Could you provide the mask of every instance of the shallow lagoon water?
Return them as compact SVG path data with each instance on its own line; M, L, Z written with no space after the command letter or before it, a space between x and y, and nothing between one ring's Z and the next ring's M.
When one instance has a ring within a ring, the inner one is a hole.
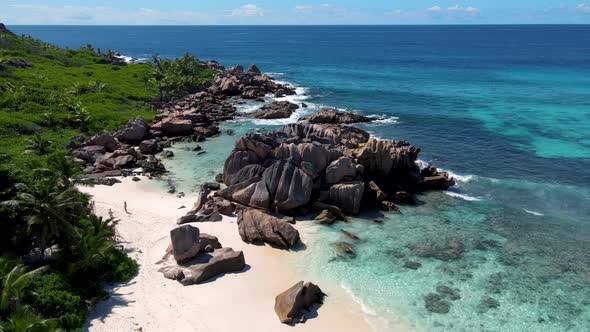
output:
M89 42L98 47L115 49L132 56L148 57L155 53L165 56L178 56L187 51L228 64L254 62L280 80L300 85L312 112L325 105L386 117L384 121L362 126L376 137L406 139L423 149L420 159L453 172L460 181L451 192L421 194L418 207L402 206L402 215L366 215L329 227L302 222L302 236L308 247L293 266L309 272L310 280L340 284L362 303L369 319L381 322L380 316L393 324L399 319L421 331L590 331L590 99L590 26L392 26L388 27L13 27L17 31L75 48ZM172 148L177 156L165 162L177 190L188 194L204 181L210 181L220 172L236 138L245 131L292 122L295 118L280 122L240 120L223 125L236 131L234 136L222 135L201 144L205 155L190 151L195 143L178 144ZM425 309L424 297L443 285L458 289L461 299L450 301L448 314L431 313ZM362 239L355 244L357 255L354 259L337 259L332 243L345 240L339 229L355 232ZM452 259L427 257L430 249L444 250L446 245L454 249ZM492 297L499 305L494 309L479 306L483 296ZM408 260L422 265L415 270L403 267ZM241 105L245 114L257 105ZM380 225L373 222L376 217L384 220Z

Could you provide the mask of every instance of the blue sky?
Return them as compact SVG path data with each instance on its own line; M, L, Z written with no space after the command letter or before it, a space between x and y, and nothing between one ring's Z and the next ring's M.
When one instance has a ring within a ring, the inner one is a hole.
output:
M385 0L335 0L330 2L326 0L220 0L214 1L190 0L120 0L116 1L104 0L71 1L57 0L48 1L22 0L16 1L0 0L0 21L8 24L52 24L161 25L182 24L191 25L238 24L462 24L567 23L590 23L590 0L419 0L407 1Z

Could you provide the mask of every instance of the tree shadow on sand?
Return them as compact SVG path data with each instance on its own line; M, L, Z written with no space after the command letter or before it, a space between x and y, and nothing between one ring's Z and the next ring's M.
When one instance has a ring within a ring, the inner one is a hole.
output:
M94 321L102 322L113 313L113 309L119 307L124 307L136 302L125 299L125 297L134 294L134 292L126 292L128 293L121 292L121 290L136 283L135 281L124 282L106 285L105 290L108 294L109 298L96 304L95 306L91 308L86 318L83 328L84 331L88 331L90 327L92 327Z

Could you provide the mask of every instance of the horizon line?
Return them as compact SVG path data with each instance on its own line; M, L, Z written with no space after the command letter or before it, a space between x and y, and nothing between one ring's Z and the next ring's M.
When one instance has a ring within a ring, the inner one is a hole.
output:
M541 26L576 25L580 25L581 26L590 25L590 23L471 23L467 24L463 23L446 23L442 24L438 23L425 23L407 24L403 23L397 24L10 24L4 23L7 27L14 26L64 26L83 27L87 26L108 27L190 27L262 27L270 27L274 26L285 27L304 27L335 26L339 27L352 26L373 26L377 27L382 26Z

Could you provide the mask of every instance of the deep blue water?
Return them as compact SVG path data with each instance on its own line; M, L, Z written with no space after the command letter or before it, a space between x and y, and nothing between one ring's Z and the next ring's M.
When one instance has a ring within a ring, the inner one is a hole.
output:
M423 330L581 331L590 329L590 142L590 26L551 25L547 26L462 26L184 27L129 27L25 26L11 27L16 33L25 33L64 46L75 48L89 43L104 49L110 48L127 55L147 58L153 54L174 58L190 51L203 59L215 59L227 65L255 63L275 77L305 88L306 102L316 109L322 105L387 116L388 121L364 127L378 137L406 139L423 149L421 159L458 174L459 184L451 194L432 193L420 197L427 204L404 208L401 216L387 216L384 225L366 225L369 218L321 231L312 225L308 231L321 239L316 246L308 246L308 268L343 285L378 314L388 316L386 308L407 318L407 323ZM422 297L442 283L461 289L462 299L454 302L448 315L437 315L425 311ZM466 251L461 259L447 262L417 256L413 249L418 244L436 245L449 239L462 241ZM352 261L333 261L330 243L339 239L338 227L352 229L368 240L357 244L358 257ZM500 308L484 310L477 306L482 296L491 296L500 302ZM413 272L402 267L404 260L420 261L423 267ZM482 250L478 240L496 240L499 247ZM188 182L191 169L179 170L177 180ZM222 167L207 160L207 176ZM243 129L266 124L248 122L237 126ZM222 148L230 149L232 145L215 143ZM223 160L222 152L212 159Z

